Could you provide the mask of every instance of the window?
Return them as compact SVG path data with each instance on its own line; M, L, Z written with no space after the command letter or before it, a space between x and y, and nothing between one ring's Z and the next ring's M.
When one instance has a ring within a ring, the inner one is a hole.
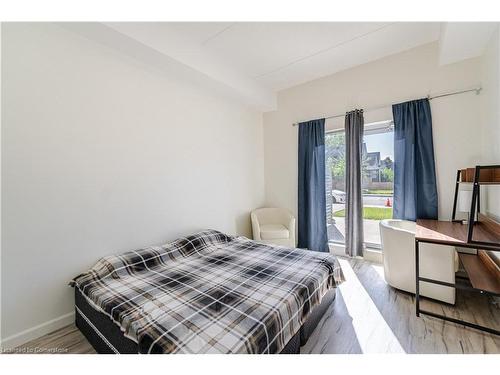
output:
M327 231L329 241L340 243L345 243L345 205L346 201L345 184L345 169L346 165L345 152L345 133L342 129L342 131L327 132L325 137L326 167L326 174L325 178L326 184L327 220Z
M361 171L362 175L363 221L365 244L369 247L380 248L381 243L379 229L379 220L392 217L394 167L393 144L393 121L384 121L365 125L364 136L362 148L362 160ZM343 130L327 132L325 140L326 163L327 225L329 242L345 243L345 217L346 213L345 172L346 165L345 160L345 134Z
M362 180L363 212L364 242L369 247L381 248L379 225L380 220L392 218L393 189L394 173L394 139L392 121L385 121L385 122L369 124L365 126L364 136L362 148Z

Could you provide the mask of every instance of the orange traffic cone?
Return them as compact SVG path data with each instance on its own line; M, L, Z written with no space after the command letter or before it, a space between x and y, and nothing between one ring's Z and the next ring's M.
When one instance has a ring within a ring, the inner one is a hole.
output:
M387 207L392 207L391 202L389 198L388 197L385 205Z

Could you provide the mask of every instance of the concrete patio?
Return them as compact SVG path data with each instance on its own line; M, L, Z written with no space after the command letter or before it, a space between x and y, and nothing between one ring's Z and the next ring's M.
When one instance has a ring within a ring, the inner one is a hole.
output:
M380 246L381 240L380 241L379 220L363 219L364 241L369 244L374 244ZM345 217L334 217L331 225L328 225L327 231L329 240L337 242L345 242ZM389 198L392 205L393 196L367 194L363 196L363 207L385 207L387 199ZM332 206L332 214L338 211L345 209L345 204L335 203Z

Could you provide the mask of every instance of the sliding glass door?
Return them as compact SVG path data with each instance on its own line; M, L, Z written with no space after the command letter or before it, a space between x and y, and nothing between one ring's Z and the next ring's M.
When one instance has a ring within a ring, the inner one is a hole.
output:
M392 121L385 121L376 123L366 124L362 148L362 162L361 169L362 177L364 242L368 247L380 248L379 221L386 218L392 218L394 164L393 143L393 130ZM345 191L345 135L344 130L327 132L325 140L326 146L326 183L327 205L327 225L329 242L345 243L345 218L346 210L345 204L347 197Z
M393 191L394 171L394 140L392 121L379 123L370 124L365 127L362 149L362 181L363 203L363 218L364 240L367 247L380 248L381 244L379 226L380 220L392 218Z
M345 151L345 135L344 131L327 132L325 139L326 166L327 222L327 231L329 241L340 243L345 243L345 205L346 201L345 184L345 168L346 164Z

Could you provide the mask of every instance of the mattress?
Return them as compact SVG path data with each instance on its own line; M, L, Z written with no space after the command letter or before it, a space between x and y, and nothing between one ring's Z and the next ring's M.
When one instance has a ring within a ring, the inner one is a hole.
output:
M342 282L343 276L337 260L333 255L254 242L243 237L233 237L210 229L162 246L150 247L103 258L94 267L74 279L72 283L90 307L99 313L120 330L123 337L136 344L138 353L281 353L292 340L301 340L301 328L328 292Z

